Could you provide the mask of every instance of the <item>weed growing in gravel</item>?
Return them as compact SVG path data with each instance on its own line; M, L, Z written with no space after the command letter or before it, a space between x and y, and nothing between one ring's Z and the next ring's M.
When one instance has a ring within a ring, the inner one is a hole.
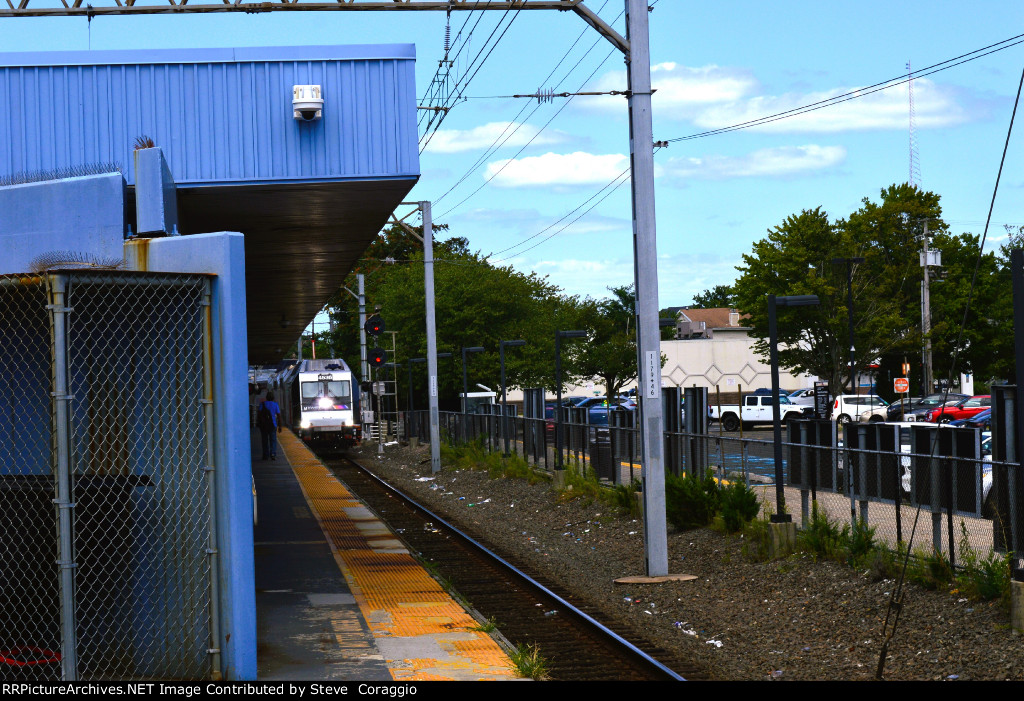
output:
M743 529L744 525L756 517L760 510L760 504L757 493L750 489L743 481L734 481L720 489L721 515L724 528L728 533L736 533Z
M497 630L497 623L495 618L491 617L484 622L470 628L470 630L489 634Z
M820 508L817 502L813 502L811 517L807 527L798 532L798 541L801 547L817 559L821 559L841 561L845 559L846 550L845 545L846 538L842 528L830 520L824 510Z
M612 506L616 507L626 515L631 518L635 518L639 516L642 510L640 503L636 495L640 492L640 482L634 479L630 484L624 484L616 485L610 496L609 500Z
M549 667L548 663L540 654L536 644L529 645L520 644L509 655L512 665L518 676L535 680L543 680L547 678Z
M679 476L670 473L666 474L665 488L666 492L666 518L672 525L681 530L690 530L709 525L720 509L721 503L720 488L713 476L713 471L709 469L702 478L687 474Z
M868 526L862 519L858 519L855 526L851 528L849 524L839 525L829 520L825 512L815 501L812 505L812 513L808 527L799 531L798 540L802 548L816 558L844 562L857 568L871 565L875 557L875 527Z
M1010 554L998 555L990 550L986 557L981 557L970 545L965 522L961 521L962 536L958 548L960 570L956 573L956 583L960 592L973 599L988 600L1001 599L1008 609L1010 594Z
M894 579L899 575L899 571L906 557L906 543L900 542L895 550L884 543L879 543L868 556L864 558L863 563L867 567L872 581L880 581L884 579Z
M585 499L588 504L598 500L604 503L611 503L611 491L602 485L595 473L591 471L584 473L579 463L574 460L566 465L565 472L565 488L559 492L558 498L564 501L568 501L576 499Z
M770 508L766 508L761 518L756 518L747 523L743 530L742 536L744 540L742 552L746 559L756 562L766 562L770 557L771 536L770 531L770 519L772 512Z
M909 561L907 572L907 580L915 583L925 588L934 590L946 586L954 580L954 572L947 556L936 550L922 547L917 549Z
M491 478L495 479L504 477L526 479L531 485L541 481L543 477L535 471L525 459L517 454L512 454L507 457L498 452L488 452L482 436L468 443L443 443L441 447L442 462L456 469L469 470L486 470Z
M860 567L870 560L876 547L875 536L876 527L868 526L864 520L859 518L852 530L848 525L844 525L843 532L846 541L845 545L848 551L848 561L851 566Z

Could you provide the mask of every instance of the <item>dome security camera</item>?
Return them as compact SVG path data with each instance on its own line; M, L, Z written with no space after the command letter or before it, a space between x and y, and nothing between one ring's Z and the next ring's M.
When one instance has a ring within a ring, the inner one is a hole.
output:
M322 118L323 99L320 85L293 85L293 115L295 120L309 122L318 120Z

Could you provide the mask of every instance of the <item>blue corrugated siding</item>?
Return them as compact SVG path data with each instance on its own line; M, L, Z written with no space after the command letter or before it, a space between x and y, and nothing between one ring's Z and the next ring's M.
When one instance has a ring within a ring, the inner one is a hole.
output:
M177 183L188 184L415 177L419 174L414 66L411 47L403 47L405 56L377 58L345 56L357 48L370 57L374 47L315 47L314 58L280 58L259 61L260 49L245 49L244 59L224 60L222 51L206 62L192 57L198 52L159 52L160 62L147 63L145 54L133 51L112 61L110 51L99 57L111 61L102 65L81 65L91 55L58 54L65 65L53 65L44 54L25 55L40 65L9 60L16 54L0 55L0 174L54 169L76 165L116 161L123 165L128 182L133 184L132 159L134 138L147 134L163 149ZM301 124L292 118L292 85L321 84L325 101L322 121ZM300 54L302 49L267 49L268 55ZM339 59L322 58L336 48Z

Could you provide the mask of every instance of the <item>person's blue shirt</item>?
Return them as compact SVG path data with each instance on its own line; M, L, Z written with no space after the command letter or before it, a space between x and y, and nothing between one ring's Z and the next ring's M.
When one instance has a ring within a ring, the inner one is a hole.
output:
M281 411L279 405L275 401L271 400L265 400L264 403L265 406L270 413L272 417L274 424L275 428L278 427L278 417Z

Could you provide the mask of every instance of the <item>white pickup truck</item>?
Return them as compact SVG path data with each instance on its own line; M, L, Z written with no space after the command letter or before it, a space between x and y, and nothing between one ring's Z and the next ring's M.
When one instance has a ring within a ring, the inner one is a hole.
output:
M746 428L758 424L772 423L773 419L772 397L768 395L749 395L744 397L742 405L724 405L720 407L712 403L709 409L710 419L715 420L721 420L723 430L732 431L737 430L741 424ZM780 414L782 421L803 415L813 416L813 408L794 404L785 396L780 396Z

